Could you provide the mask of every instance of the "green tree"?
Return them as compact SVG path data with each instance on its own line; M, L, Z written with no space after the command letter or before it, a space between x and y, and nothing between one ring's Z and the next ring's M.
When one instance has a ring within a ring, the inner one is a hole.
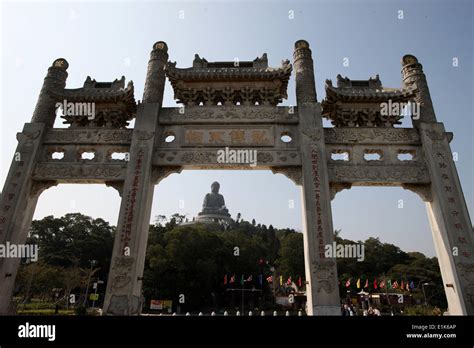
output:
M285 276L291 276L295 277L300 276L304 278L305 271L304 264L304 259L303 236L301 233L288 233L281 241L280 253L280 257L278 263L278 267L279 273Z
M99 275L104 280L109 269L111 255L112 251L115 228L102 219L95 219L78 213L74 213L58 218L52 216L48 216L40 220L36 220L32 222L30 233L29 243L37 243L41 251L39 255L40 260L49 265L67 268L72 267L90 268L90 260L97 260L97 267L101 268Z
M191 226L177 226L166 232L161 244L150 245L147 252L148 264L144 277L145 295L149 298L172 299L176 304L181 294L185 296L185 309L190 310L197 308L201 305L212 305L211 295L214 289L221 280L224 273L223 264L224 266L225 252L221 239L217 236L217 232L208 231L201 225L193 225Z

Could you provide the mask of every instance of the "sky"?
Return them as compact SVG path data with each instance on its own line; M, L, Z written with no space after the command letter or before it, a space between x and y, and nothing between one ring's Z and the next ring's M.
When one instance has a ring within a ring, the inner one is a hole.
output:
M428 81L437 117L454 136L451 146L459 159L456 163L469 211L473 211L474 142L472 138L473 128L473 3L467 0L435 1L350 1L346 0L310 1L136 1L5 1L1 3L0 106L0 186L4 183L16 145L16 135L31 118L44 77L53 60L62 56L69 61L67 88L79 88L88 75L99 81L112 81L123 76L134 81L136 100L142 99L148 59L153 43L160 40L167 42L171 61L176 61L178 67L190 67L196 52L210 61L252 60L266 51L270 66L279 66L282 59L292 59L294 42L303 38L310 43L314 59L318 101L324 99L324 79L335 79L338 74L354 79L366 79L378 73L385 87L401 87L400 58L407 53L414 54L423 65ZM158 215L184 214L191 219L200 211L203 199L213 181L219 181L228 208L233 217L240 212L245 219L277 227L301 230L302 221L300 188L284 176L266 171L185 171L167 177L155 188L151 221ZM334 228L340 229L342 237L355 240L379 237L381 241L395 244L406 251L420 251L430 256L435 254L424 202L415 193L394 187L358 187L338 193L332 205ZM115 189L99 185L64 185L48 189L40 197L34 218L39 219L48 215L60 216L72 212L80 212L96 218L101 217L116 226L121 199ZM281 105L295 105L295 84L292 76L288 88L288 98ZM163 106L175 106L171 85L167 83ZM55 127L64 127L58 118ZM342 65L345 58L350 62L348 66ZM403 126L410 126L410 120L405 120ZM459 64L453 66L454 57Z

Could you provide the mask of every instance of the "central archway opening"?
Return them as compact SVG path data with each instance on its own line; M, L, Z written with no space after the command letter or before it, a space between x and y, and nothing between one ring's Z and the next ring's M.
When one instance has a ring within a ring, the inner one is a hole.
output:
M260 315L262 310L269 316L275 310L282 314L286 311L304 311L304 265L301 203L301 189L285 176L266 170L185 170L179 174L173 174L161 181L155 188L144 276L143 291L145 298L144 312L152 313L206 315L213 313L217 315L247 315L251 312ZM223 210L230 217L217 221L201 218L209 213L216 217L216 211L211 210L215 190L214 181L219 183L218 195L222 195L225 206Z

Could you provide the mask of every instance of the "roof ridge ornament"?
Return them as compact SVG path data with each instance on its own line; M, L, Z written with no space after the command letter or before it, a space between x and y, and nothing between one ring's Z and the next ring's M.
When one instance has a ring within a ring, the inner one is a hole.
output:
M116 78L114 81L110 82L102 81L98 81L95 79L93 79L89 76L87 76L82 88L85 89L97 89L102 88L100 89L122 90L126 89L133 88L133 82L131 79L127 84L127 88L125 88L125 76L121 75L123 76L119 79Z
M253 60L253 67L256 68L268 68L268 62L267 53L263 53L261 57L257 57L257 58Z
M379 74L376 74L375 77L371 77L367 80L353 80L348 78L347 76L343 77L339 73L336 78L337 78L337 88L363 88L378 89L382 89L382 83L380 79ZM326 84L329 81L329 85L332 86L332 81L330 80L326 80Z
M195 57L193 61L193 68L203 68L207 67L207 65L208 61L203 57L204 58L200 58L199 54L195 54ZM174 64L176 65L176 61Z

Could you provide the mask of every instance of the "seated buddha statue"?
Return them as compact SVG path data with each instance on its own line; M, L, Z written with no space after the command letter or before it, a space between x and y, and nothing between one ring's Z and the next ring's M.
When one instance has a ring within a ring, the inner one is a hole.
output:
M211 193L207 193L204 198L202 210L198 215L200 216L207 215L222 215L227 217L230 216L226 207L224 198L222 194L219 194L220 184L217 182L213 182L211 186Z

